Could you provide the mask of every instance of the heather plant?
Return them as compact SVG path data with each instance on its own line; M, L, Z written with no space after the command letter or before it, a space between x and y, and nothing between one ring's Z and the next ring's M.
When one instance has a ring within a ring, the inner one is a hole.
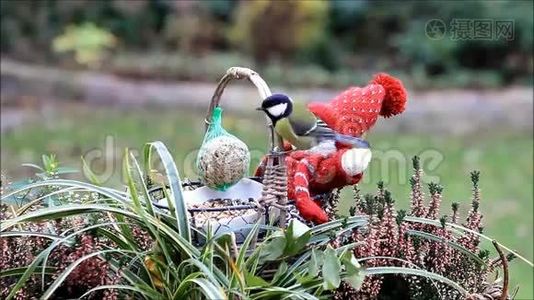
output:
M386 266L408 267L428 271L442 276L458 284L463 289L454 289L430 277L401 274L366 277L359 290L343 285L335 292L335 299L409 299L512 299L515 293L508 290L509 276L507 266L514 254L505 257L499 244L493 240L498 256L491 260L489 250L481 248L481 239L492 240L482 234L482 215L479 209L481 198L479 184L480 173L476 170L470 174L473 186L471 207L463 225L459 224L459 203L452 203L452 217L440 216L443 187L434 183L428 184L429 200L424 196L422 178L423 174L418 157L414 157L413 162L414 173L411 179L410 211L402 210L395 212L392 196L382 182L378 183L378 189L375 195L366 194L362 197L357 187L355 189L355 206L350 211L353 216L366 216L370 219L368 226L354 229L349 237L345 238L339 245L350 243L362 243L362 246L354 248L353 252L358 261L368 270ZM503 267L503 277L492 281L491 277L498 267Z

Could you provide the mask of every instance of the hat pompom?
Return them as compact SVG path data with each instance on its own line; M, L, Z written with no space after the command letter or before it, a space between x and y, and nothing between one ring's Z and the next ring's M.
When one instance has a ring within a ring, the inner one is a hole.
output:
M375 75L371 83L380 85L385 89L385 94L380 111L380 115L387 118L401 113L405 110L405 106L407 98L407 94L402 82L398 79L388 74L384 73L380 73Z

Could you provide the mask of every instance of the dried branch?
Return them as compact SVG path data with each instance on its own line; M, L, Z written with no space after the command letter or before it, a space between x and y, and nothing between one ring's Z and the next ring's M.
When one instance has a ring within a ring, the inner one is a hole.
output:
M498 253L502 262L503 272L503 284L502 293L500 299L501 300L506 300L508 294L509 276L508 263L507 259L499 245L494 239L492 242Z

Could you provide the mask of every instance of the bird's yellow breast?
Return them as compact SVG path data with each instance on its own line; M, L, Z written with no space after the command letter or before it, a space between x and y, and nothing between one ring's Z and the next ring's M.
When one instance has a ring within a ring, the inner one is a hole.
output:
M297 136L294 132L290 123L288 119L281 119L276 123L275 130L282 138L290 143L298 149L303 150L310 149L313 145L313 139L309 137Z

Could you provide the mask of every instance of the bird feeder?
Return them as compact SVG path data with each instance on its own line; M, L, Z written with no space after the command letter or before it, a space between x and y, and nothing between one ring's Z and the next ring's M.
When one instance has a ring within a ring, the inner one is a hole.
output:
M199 155L198 165L203 176L202 180L185 180L182 185L192 227L206 231L209 225L215 235L231 231L235 233L238 242L244 240L253 225L259 221L265 224L272 222L281 227L285 227L291 215L297 216L296 210L292 210L288 203L285 158L286 152L282 150L282 139L274 132L272 124L268 121L267 126L270 143L269 151L266 156L267 161L263 175L258 177L246 177L236 182L244 165L248 166L248 161L230 160L228 166L216 165L222 163L213 158L223 156L228 149L236 151L232 155L247 160L246 145L230 134L211 139L206 151ZM210 129L213 121L220 122L221 105L221 99L224 89L234 80L247 80L256 86L259 93L259 101L271 95L271 91L263 79L253 70L240 67L231 67L219 82L209 105L205 120L206 132ZM193 240L198 243L202 242L195 230ZM237 174L224 174L224 169L230 170ZM160 206L165 202L161 201Z

